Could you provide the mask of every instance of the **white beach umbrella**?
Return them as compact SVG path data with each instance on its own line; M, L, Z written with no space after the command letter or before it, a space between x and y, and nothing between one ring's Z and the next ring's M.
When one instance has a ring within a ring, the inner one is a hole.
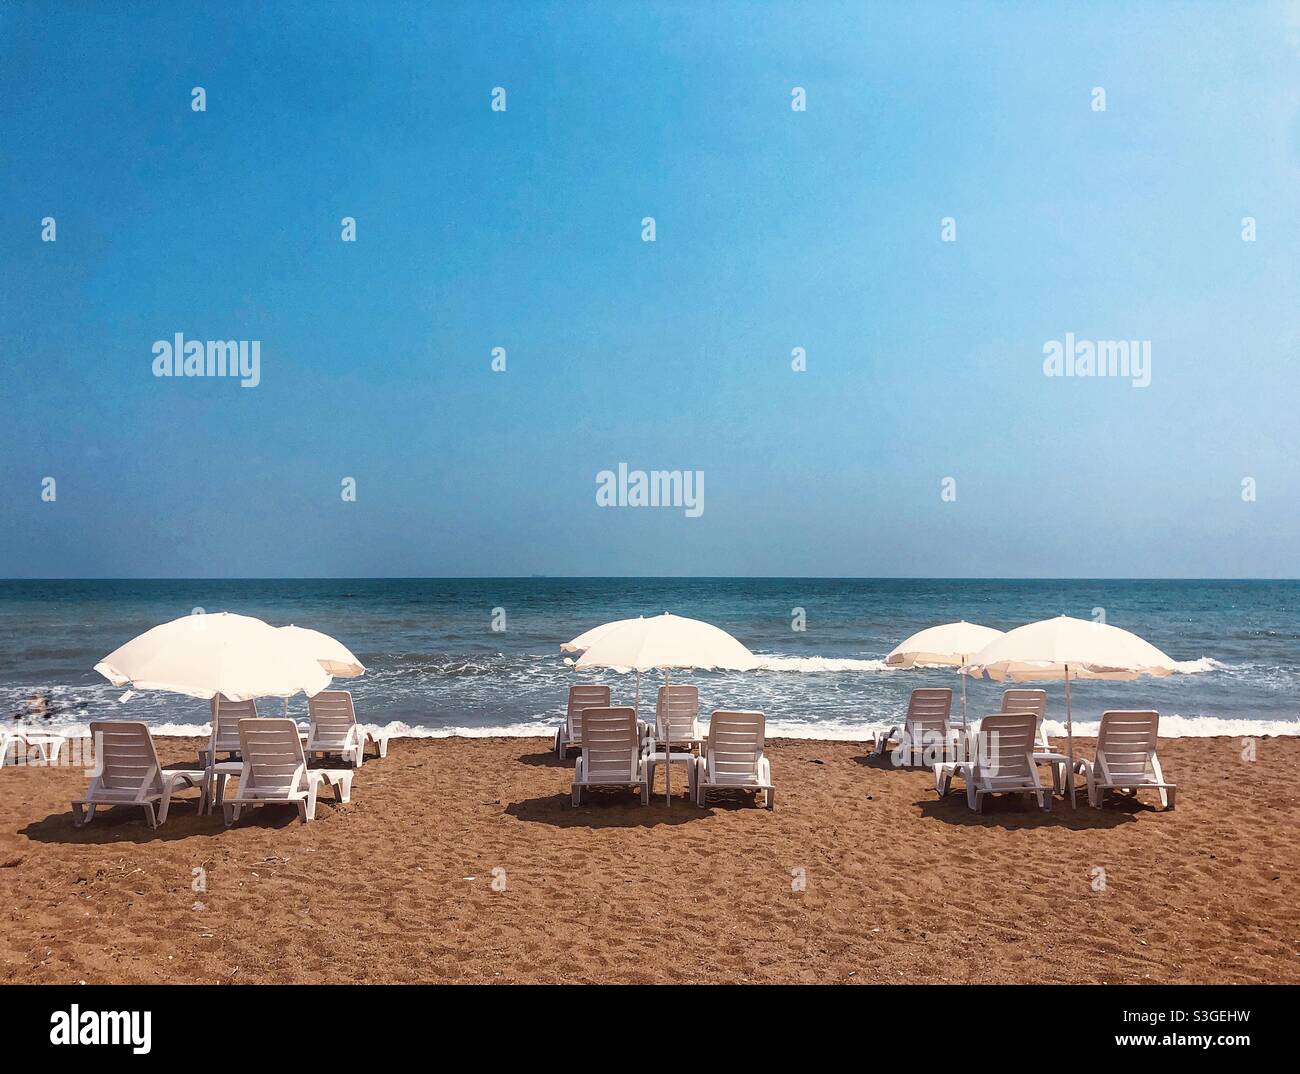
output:
M614 630L643 620L644 616L616 621L612 621L592 628L570 641L559 646L562 652L582 652L589 648L598 640ZM635 675L635 687L634 706L639 718L639 697L641 672L638 668ZM565 662L569 664L575 663L572 659L566 658Z
M706 622L666 613L658 616L631 621L601 636L576 661L576 668L606 667L621 671L662 670L667 685L669 669L727 670L750 670L760 662L744 645L728 633ZM671 763L667 767L667 793L671 796Z
M286 639L310 659L314 659L332 676L338 678L353 678L364 674L366 669L352 652L336 639L319 631L294 625L276 628Z
M1070 679L1134 680L1143 675L1163 677L1177 670L1175 661L1160 650L1131 632L1106 624L1062 616L1016 628L997 638L971 658L969 672L999 681L1009 680L1018 682L1064 680L1067 709L1067 734L1071 803L1075 803L1074 763Z
M961 669L961 692L963 724L967 721L965 668L972 656L1003 635L1003 632L986 626L960 621L927 628L912 635L892 650L886 657L886 666L907 668L936 665L955 666Z
M152 628L108 655L94 668L116 686L130 685L136 689L159 689L207 700L219 695L234 701L270 696L288 697L301 691L310 697L327 686L331 677L316 659L307 656L276 628L254 617L224 613L192 614Z
M639 617L609 622L592 628L570 641L559 646L562 652L581 652L586 650L602 637L614 630L643 619L645 617Z

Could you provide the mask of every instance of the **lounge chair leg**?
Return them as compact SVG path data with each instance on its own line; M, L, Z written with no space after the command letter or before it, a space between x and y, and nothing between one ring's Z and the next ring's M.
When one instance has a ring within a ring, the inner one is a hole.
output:
M302 799L297 799L296 804L300 821L305 824L310 820L314 818L314 799L310 799L306 801Z
M1172 811L1175 806L1175 787L1160 788L1160 796L1162 805L1165 811Z
M93 806L90 807L91 811L88 817L82 804L74 802L72 806L74 817L73 821L74 827L79 828L83 827L93 816Z
M571 798L571 805L575 807L580 806L581 796L581 787L576 785L572 787Z
M774 810L775 791L771 788L769 788L765 791L766 801L766 808L769 810Z
M159 808L158 819L159 824L165 824L168 816L172 792L174 785L169 781L166 786L163 795Z
M968 806L972 811L979 812L981 804L979 796L972 782L968 779L966 786L966 791Z
M157 821L154 808L152 803L147 802L142 804L147 825L151 829L157 829Z
M336 803L348 803L350 800L350 794L353 778L352 773L345 773L336 783L334 789Z
M238 805L222 804L223 818L225 827L229 828L235 823L238 818Z

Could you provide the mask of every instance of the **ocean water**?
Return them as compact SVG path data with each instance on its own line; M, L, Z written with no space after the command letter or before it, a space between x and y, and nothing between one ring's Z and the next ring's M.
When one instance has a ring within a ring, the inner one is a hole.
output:
M35 692L48 693L56 710L49 727L82 726L92 718L138 718L171 733L198 733L207 722L208 703L165 693L140 693L128 701L91 669L103 656L149 627L199 609L240 613L320 629L346 643L370 669L364 677L337 684L352 691L361 721L412 735L548 735L563 714L568 685L581 681L610 682L616 702L632 702L634 677L611 672L578 674L564 661L558 645L601 622L664 611L706 620L729 631L765 660L763 670L744 673L674 673L700 687L702 708L758 708L767 714L770 735L856 739L896 720L914 686L959 684L952 669L893 670L882 661L894 644L923 627L962 618L1003 629L1063 613L1087 619L1102 607L1108 622L1135 631L1179 661L1183 672L1167 678L1124 683L1081 682L1072 689L1077 731L1087 734L1106 707L1153 707L1162 712L1162 735L1300 734L1300 581L1252 581L744 579L528 579L0 581L0 718L11 719ZM973 717L998 709L1001 685L970 680L967 693ZM1062 685L1049 683L1049 730L1057 734L1064 715ZM651 708L659 675L643 675L642 708ZM806 614L806 630L791 629L796 607ZM504 609L505 631L492 630L494 609ZM306 717L302 696L289 702L292 716ZM278 713L282 702L268 698L261 711Z

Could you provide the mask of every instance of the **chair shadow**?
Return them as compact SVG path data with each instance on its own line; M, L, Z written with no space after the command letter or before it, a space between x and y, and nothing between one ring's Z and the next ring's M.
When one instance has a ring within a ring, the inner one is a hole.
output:
M95 817L82 828L75 827L71 810L51 814L18 830L18 834L39 843L78 845L103 845L127 842L137 844L174 841L197 836L213 836L225 830L220 814L198 816L198 797L176 797L171 801L167 821L153 830L148 827L143 809L139 805L121 804L97 806Z
M558 828L651 828L665 825L676 826L707 816L709 809L701 809L686 796L674 796L671 806L664 801L663 795L653 796L649 805L642 805L636 792L584 791L582 804L574 808L569 792L526 799L510 803L503 812L524 822L545 824Z
M1133 822L1144 812L1160 810L1133 799L1108 799L1102 810L1089 806L1085 795L1076 809L1071 807L1067 798L1053 797L1050 810L1044 811L1024 796L1015 794L985 796L982 813L977 813L969 808L963 786L943 798L931 797L915 803L925 818L959 826L976 827L996 826L1011 829L1061 828L1073 831L1108 830Z
M517 760L523 764L538 767L561 768L573 768L574 757L568 755L564 758L559 757L552 748L538 753L527 753L520 756Z
M82 828L74 827L72 810L51 814L20 829L17 833L39 843L74 845L142 844L174 841L195 837L211 837L229 830L248 828L275 830L285 829L299 823L297 809L287 805L258 806L246 809L231 829L227 829L220 809L209 815L198 815L198 797L176 797L171 801L167 822L152 830L147 826L143 809L138 805L120 804L98 806L93 819ZM339 805L328 791L317 800L316 823L326 818L321 807L332 809Z

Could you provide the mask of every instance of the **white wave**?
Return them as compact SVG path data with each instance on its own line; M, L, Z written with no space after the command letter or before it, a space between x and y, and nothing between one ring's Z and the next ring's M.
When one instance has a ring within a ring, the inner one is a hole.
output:
M888 666L883 659L838 658L817 656L809 657L799 657L780 655L755 654L760 661L755 670L763 671L816 672L876 671L892 671L897 670Z
M1262 720L1205 716L1184 716L1177 714L1161 714L1159 724L1159 737L1164 738L1238 737L1293 736L1300 735L1300 718L1289 720ZM1084 737L1096 737L1100 721L1081 721L1074 723L1074 735ZM1049 736L1062 737L1066 735L1065 722L1047 719L1045 725Z
M1211 657L1204 656L1196 660L1180 661L1174 661L1175 673L1184 674L1196 674L1219 670L1226 670L1232 667Z

